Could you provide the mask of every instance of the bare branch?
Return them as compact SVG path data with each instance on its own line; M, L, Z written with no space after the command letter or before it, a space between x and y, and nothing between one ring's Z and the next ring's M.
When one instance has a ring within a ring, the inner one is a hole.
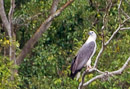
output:
M12 23L13 15L14 10L15 6L15 0L11 0L11 4L10 7L11 5L10 10L8 14L8 18L10 23Z
M120 9L122 2L122 0L120 0L120 2L118 6L118 16L119 22L121 25L121 9Z
M106 5L106 8L105 15L103 17L103 23L104 27L106 27L107 19L107 17L112 6L112 1L110 0L109 0L108 5L106 0L107 7Z
M130 60L130 56L125 63L122 67L123 68L121 68L118 70L111 72L110 73L115 75L116 74L121 74L127 66Z
M107 76L108 77L115 75L121 74L125 69L127 66L130 60L130 57L129 57L123 66L118 70L110 72L105 72L101 74L94 77L85 83L84 82L83 86L87 86L88 85L92 82L98 79L101 79Z
M105 73L101 71L96 68L95 67L95 71L96 71L101 74Z
M107 21L107 17L110 10L112 6L112 1L110 0L106 7L106 11L104 16L103 17L103 25L101 29L102 33L102 46L97 56L94 64L94 69L97 65L97 63L99 58L104 50L105 45L104 44L105 39L104 38L104 30L106 26Z
M123 24L127 21L130 20L130 17L128 17L128 18L124 20L122 24Z
M121 9L122 13L128 18L130 18L130 16L126 13L125 13L123 9Z
M103 74L105 73L101 71L96 68L93 67L92 69L88 70L83 72L82 76L82 80L79 85L78 89L82 89L82 88L84 85L83 86L85 75L93 72L96 71L101 74Z
M128 0L125 0L129 5L130 3Z
M85 75L95 71L96 69L97 68L93 68L89 70L83 72L82 76L82 80L79 85L78 89L82 89L84 81Z
M121 22L120 9L122 2L122 0L120 0L120 2L118 6L118 16L120 24L118 28L116 30L112 35L109 40L105 43L105 46L109 44L109 43L113 38L120 29L122 27Z
M121 27L121 25L119 25L119 26L116 30L111 36L109 40L105 43L105 46L108 45L113 38L120 29Z
M99 58L101 55L104 49L104 46L102 41L102 46L97 56L94 64L94 68L96 68L98 60L99 60Z
M120 28L120 30L125 30L130 29L130 27L122 27L124 28Z
M78 89L82 89L84 81L85 75L89 73L86 71L84 71L82 75L82 80L79 85Z
M89 85L89 84L97 79L104 78L102 77L106 74L100 74L102 75L98 75L94 77L82 85L85 86Z
M4 1L2 0L0 0L0 16L5 28L6 28L7 31L11 30L10 29L10 25L7 18L4 7ZM12 35L10 34L8 33L8 35Z
M121 28L126 21L130 19L130 18L128 18L124 20L121 26L120 24L114 33L113 33L109 39L105 44L105 46L107 46L113 38Z
M26 24L27 21L34 20L34 19L39 17L40 16L44 14L42 13L38 13L33 16L28 18L27 19L25 22Z
M120 0L120 2L118 6L118 11L120 9L122 2L122 0Z

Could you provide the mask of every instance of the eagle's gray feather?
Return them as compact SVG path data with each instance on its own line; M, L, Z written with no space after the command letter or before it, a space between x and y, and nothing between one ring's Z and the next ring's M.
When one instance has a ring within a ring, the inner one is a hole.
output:
M76 56L77 56L72 67L72 73L74 73L79 70L82 69L92 55L94 51L95 45L96 45L94 41L90 41L92 42L86 43L81 47Z

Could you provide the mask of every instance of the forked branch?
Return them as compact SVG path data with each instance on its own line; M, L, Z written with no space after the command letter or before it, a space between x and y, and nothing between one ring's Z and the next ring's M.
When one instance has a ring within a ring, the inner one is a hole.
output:
M101 74L94 77L85 83L84 82L83 86L87 86L88 85L92 82L98 79L102 79L103 78L112 76L120 74L124 71L130 61L130 57L129 57L123 66L119 69L115 71L109 72L105 72Z

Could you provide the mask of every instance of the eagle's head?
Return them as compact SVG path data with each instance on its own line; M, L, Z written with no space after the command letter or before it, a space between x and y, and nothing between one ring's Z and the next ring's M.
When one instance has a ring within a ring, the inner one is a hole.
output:
M89 31L89 33L88 33L90 37L94 39L95 41L97 37L97 36L95 32L93 31Z

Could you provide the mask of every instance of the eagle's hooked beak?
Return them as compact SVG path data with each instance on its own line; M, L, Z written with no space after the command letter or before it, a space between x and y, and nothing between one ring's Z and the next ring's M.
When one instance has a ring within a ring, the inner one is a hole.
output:
M90 32L87 34L91 35L93 33Z

